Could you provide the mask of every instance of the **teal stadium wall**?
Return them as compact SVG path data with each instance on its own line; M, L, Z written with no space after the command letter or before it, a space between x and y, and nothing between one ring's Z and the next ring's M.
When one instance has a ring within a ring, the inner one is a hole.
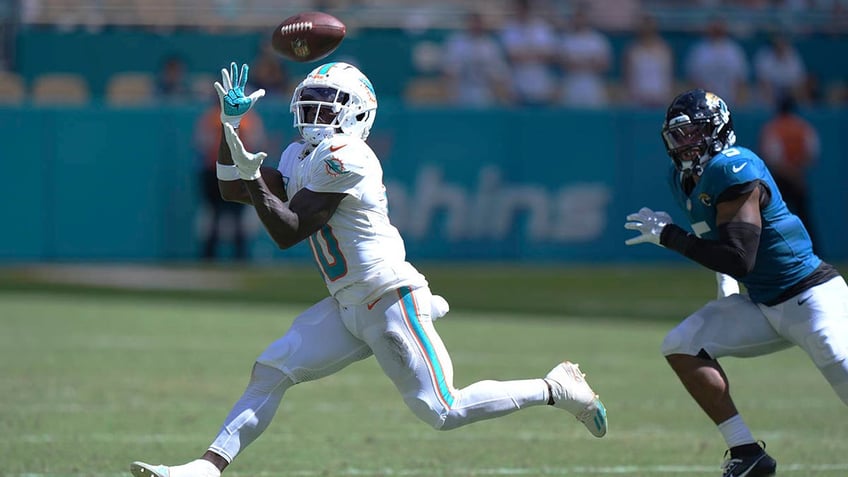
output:
M409 32L387 29L352 31L331 59L355 61L370 75L382 102L370 142L383 160L393 219L406 236L409 255L416 259L557 262L676 260L676 256L655 247L625 247L624 215L644 205L674 211L664 183L665 155L657 132L663 112L617 109L595 113L559 109L470 111L437 108L407 109L399 99L406 81L415 74L410 53L417 40L441 41L446 31ZM203 105L116 109L105 106L101 99L108 76L121 71L156 71L162 58L175 53L184 56L192 73L215 74L230 61L249 61L267 36L255 32L226 34L178 30L166 33L114 28L96 34L27 28L16 33L15 66L28 82L41 73L61 71L81 73L89 80L94 100L86 107L0 106L0 128L8 134L0 158L7 175L2 192L0 261L153 261L194 259L197 255L196 225L199 207L191 131ZM823 154L812 174L815 226L821 236L822 254L830 260L848 260L848 193L845 189L848 112L844 109L804 111L822 134ZM848 79L848 62L840 61L846 49L846 36L809 34L796 40L809 68L823 82ZM295 135L286 105L263 100L259 109L271 133L270 158ZM740 144L753 146L767 112L734 110ZM253 257L308 257L304 245L286 252L276 251L262 230L257 230L252 240ZM666 34L679 61L696 38L689 33ZM617 59L630 36L610 35ZM742 39L749 55L765 40L761 35ZM315 65L286 63L295 79Z
M675 260L674 255L655 247L627 247L622 243L631 234L623 229L624 215L644 205L674 212L664 179L667 162L658 133L661 111L631 111L501 110L487 111L411 109L390 101L382 103L370 142L383 161L392 217L407 238L409 256L414 259L523 261L545 263ZM196 163L191 144L192 130L201 106L172 106L120 109L94 104L82 108L0 107L0 127L7 136L0 154L6 175L2 189L0 260L5 262L60 261L160 261L193 259L198 253L195 229L199 200L195 181ZM815 224L820 233L824 257L833 261L848 259L848 192L845 188L848 112L817 110L806 113L822 134L823 156L811 174ZM281 145L295 136L286 105L267 103L259 109L276 144L269 157L278 157ZM734 116L741 145L752 144L766 114L742 111ZM307 257L308 251L301 245L287 252L276 251L260 229L252 240L253 257Z

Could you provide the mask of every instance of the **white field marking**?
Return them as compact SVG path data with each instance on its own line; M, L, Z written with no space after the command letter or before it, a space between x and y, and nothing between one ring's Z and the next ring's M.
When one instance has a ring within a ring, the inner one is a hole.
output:
M56 266L50 265L37 265L22 267L17 270L26 276L47 283L85 285L124 289L158 290L233 290L238 288L238 280L232 272L221 270L207 270L188 268L173 268L153 266L126 265L122 264L106 265L69 264Z
M712 473L718 471L718 466L675 466L671 465L635 466L596 466L551 467L479 468L456 469L440 475L471 476L578 476L601 475L660 474L679 475ZM435 473L432 469L410 468L384 468L370 469L348 468L331 473L336 477L381 476L431 476ZM779 463L781 475L797 473L803 475L813 472L824 472L844 475L848 468L848 464L787 464ZM75 473L33 473L3 474L7 477L127 477L127 473L86 473L85 474ZM286 469L286 475L301 477L323 476L330 475L324 470L302 470ZM232 471L227 476L236 477L279 477L279 471L251 472L252 473Z

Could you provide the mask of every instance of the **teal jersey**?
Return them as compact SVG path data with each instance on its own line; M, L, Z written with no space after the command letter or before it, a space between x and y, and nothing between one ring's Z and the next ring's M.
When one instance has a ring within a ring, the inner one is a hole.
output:
M738 279L746 288L752 300L759 303L770 303L791 287L812 273L821 263L821 259L814 254L810 237L801 220L789 211L765 163L751 150L741 147L733 147L725 150L710 159L704 167L699 182L688 195L683 188L681 173L671 166L670 185L676 202L686 215L693 231L700 239L719 240L716 222L716 202L728 188L756 181L763 183L769 189L771 196L770 201L761 211L762 228L755 266L749 274Z

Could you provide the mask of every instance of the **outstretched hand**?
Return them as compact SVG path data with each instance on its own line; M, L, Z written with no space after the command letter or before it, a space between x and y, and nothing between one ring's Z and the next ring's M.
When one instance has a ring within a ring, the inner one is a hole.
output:
M636 230L641 234L625 241L625 245L632 245L646 242L661 246L660 239L662 231L665 227L674 222L668 213L660 211L655 212L646 207L642 207L637 213L629 214L624 227L629 230Z
M241 179L247 181L257 180L261 175L260 168L267 154L263 152L256 153L252 153L246 150L233 125L229 123L224 123L224 129L225 139L231 153L232 158Z
M241 73L239 74L236 62L232 62L230 66L230 72L225 68L221 70L222 76L222 82L214 82L214 88L218 94L221 106L221 121L225 124L230 124L234 127L238 127L242 118L255 104L257 100L265 95L265 89L260 89L246 97L244 90L247 83L249 68L247 64L242 65Z

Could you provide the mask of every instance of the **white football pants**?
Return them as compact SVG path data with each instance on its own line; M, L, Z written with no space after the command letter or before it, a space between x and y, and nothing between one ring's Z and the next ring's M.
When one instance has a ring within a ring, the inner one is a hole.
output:
M314 305L296 318L285 335L270 345L258 358L246 391L232 409L210 449L231 462L241 451L261 434L273 418L285 391L294 384L317 379L330 375L352 363L374 355L384 372L394 383L406 404L416 416L436 429L445 430L452 429L477 421L501 416L528 406L546 404L548 397L548 387L542 378L510 381L480 381L462 389L454 389L451 359L431 320L431 293L427 287L413 289L405 287L387 293L373 303L354 306L342 306L331 296Z
M663 355L677 354L698 355L702 349L712 358L717 359L725 356L750 357L765 355L797 345L805 351L844 403L848 405L848 286L842 277L836 277L777 305L771 306L753 303L747 295L736 294L710 302L683 321L666 336L662 346Z

